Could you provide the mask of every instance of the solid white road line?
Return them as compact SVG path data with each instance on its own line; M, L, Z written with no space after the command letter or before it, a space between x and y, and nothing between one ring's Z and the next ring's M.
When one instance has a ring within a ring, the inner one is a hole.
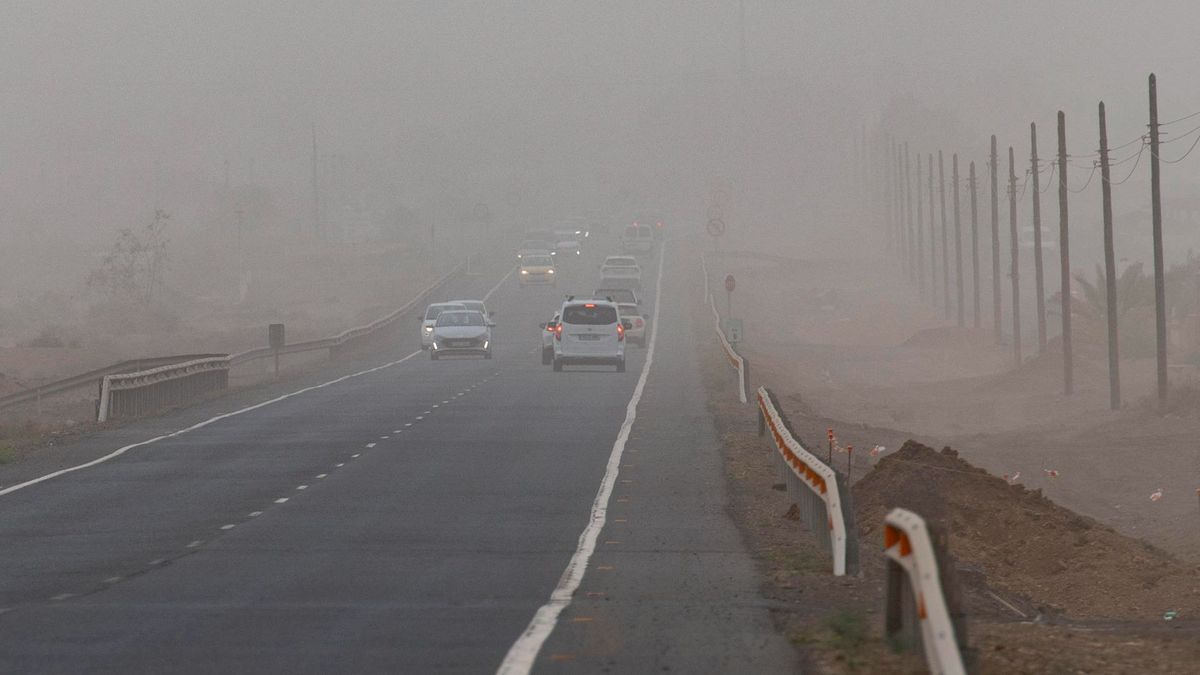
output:
M127 445L97 459L75 466L53 472L25 482L16 484L0 490L0 496L8 494L66 474L101 464L120 456L135 448L146 446L165 439L177 437L206 427L216 422L262 408L308 392L320 389L398 365L422 353L421 351L416 351L400 359L305 388L231 412L219 415L182 429L143 441Z
M654 357L656 341L659 334L659 315L663 266L666 246L660 248L652 325L655 329L652 333L641 374L627 407L626 417L613 446L604 476L592 506L590 520L579 538L577 548L562 575L548 602L540 607L525 630L512 646L497 671L498 675L527 675L532 669L538 654L555 627L561 613L570 603L575 592L579 588L596 545L597 539L606 522L608 504L619 473L620 462L636 416L636 409L642 395Z

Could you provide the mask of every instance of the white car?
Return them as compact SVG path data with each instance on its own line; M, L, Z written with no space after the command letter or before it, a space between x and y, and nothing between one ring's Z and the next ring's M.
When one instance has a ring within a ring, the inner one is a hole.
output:
M577 300L570 298L561 306L560 321L555 331L553 362L554 372L561 372L565 364L596 364L615 365L617 372L625 372L625 331L619 320L618 309L615 303L596 300Z
M637 289L641 288L642 271L635 258L631 256L609 256L601 266L601 280L603 285L614 287L629 287Z
M640 306L641 301L635 290L626 288L599 288L594 291L592 298L606 299L621 304L631 304Z
M545 323L540 324L541 338L541 352L543 365L548 365L553 362L554 352L554 343L559 324L560 314L556 312L551 320Z
M655 242L655 237L654 230L651 226L635 223L626 227L622 232L620 240L622 250L629 252L648 253L653 251Z
M421 343L422 349L429 349L432 342L433 333L435 324L438 317L442 312L450 310L466 310L465 306L461 304L453 302L431 303L427 308L421 319Z
M618 309L621 323L625 330L626 340L645 348L646 342L648 317L640 312L638 304L628 303L618 303Z
M518 272L518 278L520 286L544 284L553 286L557 283L554 259L543 253L526 255L520 262Z
M435 361L444 356L459 355L479 355L486 359L492 359L492 351L490 325L485 315L478 311L465 310L445 310L438 315L431 336L430 358Z
M561 257L570 256L581 256L581 249L579 241L573 235L569 238L560 238L555 245L555 254Z
M527 256L532 255L555 255L554 246L554 242L543 240L524 240L518 248L517 255L518 259L522 259Z

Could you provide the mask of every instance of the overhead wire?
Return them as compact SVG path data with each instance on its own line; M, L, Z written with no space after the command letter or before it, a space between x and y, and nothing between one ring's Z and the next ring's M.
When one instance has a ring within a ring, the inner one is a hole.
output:
M1200 142L1200 136L1197 136L1190 147L1183 155L1176 159L1170 160L1163 158L1157 154L1153 155L1160 161L1169 164L1178 164L1188 157Z
M1081 193L1087 189L1099 168L1099 163L1093 163L1091 172L1087 180L1083 186L1077 190L1071 189L1069 184L1067 188L1069 192L1077 194Z
M1120 185L1129 180L1140 164L1140 159L1146 147L1144 144L1134 159L1136 160L1126 177L1119 181L1112 181L1110 178L1107 182L1111 185ZM1114 165L1114 164L1110 162L1110 167ZM1121 162L1128 161L1129 157L1125 160Z
M1166 122L1160 122L1159 127L1166 126L1190 119L1200 115L1200 111L1197 111L1179 118Z

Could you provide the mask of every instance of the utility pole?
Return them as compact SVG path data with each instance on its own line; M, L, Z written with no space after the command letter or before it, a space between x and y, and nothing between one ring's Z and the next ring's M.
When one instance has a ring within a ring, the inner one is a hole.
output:
M942 253L943 288L944 294L944 310L945 318L949 318L951 314L949 287L949 263L946 206L946 197L943 154L940 149L938 153L939 175L939 189Z
M1103 219L1103 231L1105 252L1107 329L1108 333L1108 354L1110 382L1110 408L1117 411L1121 406L1119 367L1118 330L1116 275L1109 156L1104 102L1099 103L1100 158L1102 181Z
M920 271L915 268L915 244L913 202L913 192L911 178L911 166L908 142L905 142L903 159L904 163L904 175L906 207L905 211L906 225L906 238L908 242L907 253L908 266L910 279L914 279Z
M933 160L933 153L928 153L928 195L930 262L931 268L930 285L932 306L936 308L938 299L937 286L936 232L935 224L934 201Z
M1038 337L1039 352L1045 351L1047 339L1044 293L1044 284L1042 254L1042 241L1040 195L1040 183L1038 162L1036 124L1032 122L1030 126L1031 140L1031 179L1034 189L1032 193L1034 241L1035 282Z
M1149 76L1149 96L1151 168L1152 214L1154 272L1156 316L1157 394L1160 411L1166 401L1168 393L1166 316L1165 297L1165 278L1163 249L1160 167L1159 149L1160 145L1159 133L1156 77L1152 72Z
M1065 123L1065 114L1058 110L1057 125L1058 123L1059 219L1060 282L1062 325L1062 343L1064 366L1064 393L1070 396L1073 392L1073 365L1071 319L1071 284L1068 227L1068 202L1067 161Z
M895 177L896 186L895 190L896 202L896 223L898 231L899 250L901 270L907 275L909 271L907 266L908 254L908 245L904 213L903 170L903 156L901 150L901 145L897 142L895 157L896 172Z
M919 153L916 158L916 233L916 253L917 257L916 264L917 270L919 295L923 297L925 277L924 272L924 230L923 223L924 217L922 195L921 163Z
M1012 288L1012 309L1013 343L1015 364L1019 368L1022 362L1021 343L1019 288L1019 251L1016 200L1017 196L1014 151L1011 145L1008 150L1009 160L1009 211L1011 246L1010 251L1010 273Z
M980 291L979 284L980 280L979 267L978 232L977 193L977 186L975 162L971 161L969 167L969 183L971 191L971 231L973 290L973 327L978 330L981 326L980 307Z
M892 221L892 217L894 213L892 204L891 193L892 184L891 179L892 164L891 159L892 148L889 136L885 132L883 140L884 159L881 171L882 175L881 193L884 209L884 224L887 231L886 239L889 252L895 249L894 234L895 234Z
M997 139L993 134L990 139L990 150L991 214L992 291L993 325L995 342L998 346L1002 341L1002 298L1000 286L1000 243L998 217L998 172Z
M318 178L318 152L315 126L315 122L312 126L312 192L313 201L312 226L314 236L319 237L321 233L320 210L319 185Z
M960 205L960 183L957 152L952 157L953 197L955 237L957 295L957 323L959 327L965 326L964 287L963 280L962 247Z

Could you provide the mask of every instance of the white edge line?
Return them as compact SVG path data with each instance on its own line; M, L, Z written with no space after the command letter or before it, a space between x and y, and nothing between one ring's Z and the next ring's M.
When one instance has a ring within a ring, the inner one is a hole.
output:
M398 365L423 353L419 350L400 359L344 376L316 385L311 386L228 413L221 414L180 430L124 446L106 455L82 464L59 470L25 482L16 484L0 490L1 496L38 484L69 473L92 467L116 458L136 448L152 444L165 439L177 437L200 429L222 420L256 410L308 392L323 388Z
M656 282L654 315L652 319L654 328L641 374L627 408L625 420L614 443L601 484L592 506L590 520L579 538L576 551L570 560L548 602L540 607L525 630L511 647L497 671L497 675L526 675L531 672L538 654L556 626L560 614L570 603L584 576L599 535L606 522L608 504L618 475L622 454L636 417L636 409L642 395L654 356L656 341L660 332L658 323L665 247L660 248L659 267Z

